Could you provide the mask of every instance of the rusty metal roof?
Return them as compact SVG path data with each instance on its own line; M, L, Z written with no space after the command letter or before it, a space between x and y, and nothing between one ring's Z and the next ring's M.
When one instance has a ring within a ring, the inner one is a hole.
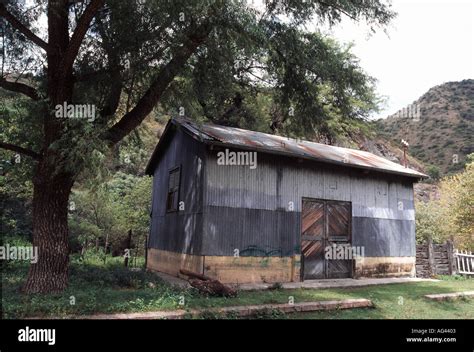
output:
M278 154L293 157L313 160L326 163L339 164L342 166L376 170L377 171L401 175L417 178L426 178L428 176L415 170L410 169L369 152L354 149L332 146L308 141L300 140L237 128L223 126L212 124L200 124L184 119L171 119L169 123L184 127L190 133L201 141L207 144L213 144L241 149L251 150L274 154ZM147 174L153 160L153 156L147 167Z

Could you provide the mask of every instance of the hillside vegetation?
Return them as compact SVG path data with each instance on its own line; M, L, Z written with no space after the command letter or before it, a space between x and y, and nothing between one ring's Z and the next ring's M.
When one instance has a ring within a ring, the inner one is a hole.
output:
M441 175L457 173L462 170L466 163L466 156L474 151L474 80L469 79L458 82L450 82L432 88L412 104L413 110L419 109L419 116L401 111L400 116L398 112L388 118L376 121L380 136L399 145L402 138L410 144L409 153L421 161L436 174L437 169Z

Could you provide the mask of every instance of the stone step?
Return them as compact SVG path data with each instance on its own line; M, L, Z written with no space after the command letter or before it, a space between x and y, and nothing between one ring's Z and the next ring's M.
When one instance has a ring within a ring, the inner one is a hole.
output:
M344 300L319 301L309 302L305 302L290 304L270 304L213 308L205 310L204 309L198 310L198 309L186 311L184 310L129 313L107 314L98 314L87 316L68 317L70 318L87 319L170 319L179 319L197 317L203 313L209 313L220 314L224 316L227 314L239 317L248 317L260 313L276 310L286 314L290 313L334 310L358 308L366 308L373 307L372 301L366 299L348 299Z
M431 300L440 301L459 298L464 297L474 297L474 291L467 291L463 292L459 292L442 294L430 294L423 296Z

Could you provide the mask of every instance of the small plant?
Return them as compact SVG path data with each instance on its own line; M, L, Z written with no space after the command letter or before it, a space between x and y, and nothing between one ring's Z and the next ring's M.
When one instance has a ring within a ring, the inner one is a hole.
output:
M228 311L225 316L226 316L226 319L232 319L230 320L238 319L239 317L238 313L234 311Z
M279 290L283 288L283 287L282 283L278 282L275 282L275 283L271 285L268 289L271 290Z
M220 313L207 310L206 310L202 312L197 316L197 319L212 320L224 319L223 318L224 316Z
M266 319L264 320L273 319L284 319L288 317L281 310L275 309L270 309L266 308L268 309L263 309L256 312L249 316L250 319Z
M441 280L448 281L461 281L472 280L467 276L461 275L455 274L457 275L438 275L434 278Z

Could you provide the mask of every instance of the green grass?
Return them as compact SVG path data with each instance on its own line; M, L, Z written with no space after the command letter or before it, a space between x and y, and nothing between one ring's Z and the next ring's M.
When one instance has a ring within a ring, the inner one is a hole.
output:
M110 259L106 265L102 262L82 264L75 262L71 263L69 286L65 291L59 294L45 295L40 294L32 295L20 294L20 288L26 277L27 271L27 265L17 263L13 265L9 262L9 267L2 274L2 302L4 318L18 318L34 316L43 317L74 315L84 315L98 313L127 312L134 312L154 310L166 310L177 309L181 300L190 296L191 292L177 289L165 283L153 273L149 273L142 270L138 271L126 269L117 261Z
M44 317L63 317L69 315L87 315L97 313L138 312L158 310L192 309L199 308L204 310L215 307L258 304L287 303L291 299L297 302L357 298L367 298L373 301L375 308L296 314L289 316L290 318L343 319L376 318L422 319L439 318L458 319L474 319L474 300L466 298L447 302L434 302L423 298L425 294L454 292L474 290L474 280L457 277L442 277L440 282L428 282L384 285L346 289L331 289L317 290L305 289L285 290L279 289L263 291L242 292L235 298L204 297L191 289L186 290L169 286L154 274L139 270L129 270L120 266L121 260L93 261L82 263L73 260L70 272L70 284L67 290L60 294L48 295L25 295L18 292L26 276L27 264L9 263L2 273L2 301L4 318ZM277 312L270 312L257 317L284 318ZM205 313L202 318L211 318L216 316Z

